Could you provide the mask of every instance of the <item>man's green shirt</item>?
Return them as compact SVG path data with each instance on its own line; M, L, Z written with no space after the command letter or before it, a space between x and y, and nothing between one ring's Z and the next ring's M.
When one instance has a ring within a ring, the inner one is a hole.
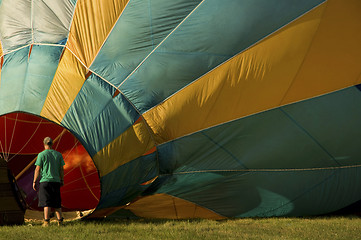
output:
M61 153L56 151L52 149L47 149L38 154L37 161L36 159L35 165L41 167L40 176L41 176L40 181L41 182L61 182L60 174L60 170L65 164L65 163L61 154Z

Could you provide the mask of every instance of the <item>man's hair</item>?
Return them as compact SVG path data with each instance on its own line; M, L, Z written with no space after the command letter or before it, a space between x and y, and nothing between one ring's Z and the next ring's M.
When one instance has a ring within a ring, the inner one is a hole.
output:
M49 137L45 137L43 141L44 145L52 146L53 144L53 140Z

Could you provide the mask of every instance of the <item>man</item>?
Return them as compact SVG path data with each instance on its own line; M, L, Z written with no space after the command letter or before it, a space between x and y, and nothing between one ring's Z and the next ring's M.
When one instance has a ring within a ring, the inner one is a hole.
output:
M40 175L40 180L39 191L38 195L39 199L38 206L44 208L44 221L43 226L49 226L50 220L50 214L51 208L54 208L58 222L59 227L61 225L63 220L61 208L61 204L60 187L65 183L63 182L64 176L64 172L63 167L65 164L61 153L56 151L52 149L53 141L50 137L46 137L43 142L44 144L44 151L38 154L37 159L35 163L36 166L34 174L33 189L37 192L36 181Z

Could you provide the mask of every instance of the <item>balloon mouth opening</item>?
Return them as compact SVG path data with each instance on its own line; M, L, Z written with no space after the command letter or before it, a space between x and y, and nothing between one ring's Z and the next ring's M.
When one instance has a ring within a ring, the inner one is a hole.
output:
M36 210L43 210L38 205L38 200L37 193L32 188L36 157L44 149L43 140L47 136L53 138L53 148L63 154L65 164L64 169L64 185L61 189L62 207L64 211L84 211L96 208L99 202L100 194L100 184L98 172L91 158L82 143L69 131L65 128L55 123L34 115L21 112L16 112L0 116L0 156L7 162L7 166L16 181L17 189L17 193L25 203L27 209Z

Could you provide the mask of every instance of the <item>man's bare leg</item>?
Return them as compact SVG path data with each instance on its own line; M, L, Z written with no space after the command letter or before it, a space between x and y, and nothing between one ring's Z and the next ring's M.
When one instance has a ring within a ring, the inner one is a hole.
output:
M63 220L61 208L55 208L55 210L54 208L55 212L57 219L59 227L61 225L62 225Z
M42 226L46 227L49 226L50 221L50 217L49 216L51 208L49 207L44 207L44 222Z
M55 208L54 211L55 209L56 216L58 220L61 219L62 219L62 213L61 208Z
M50 219L50 214L49 216L51 208L49 207L44 207L44 219Z

